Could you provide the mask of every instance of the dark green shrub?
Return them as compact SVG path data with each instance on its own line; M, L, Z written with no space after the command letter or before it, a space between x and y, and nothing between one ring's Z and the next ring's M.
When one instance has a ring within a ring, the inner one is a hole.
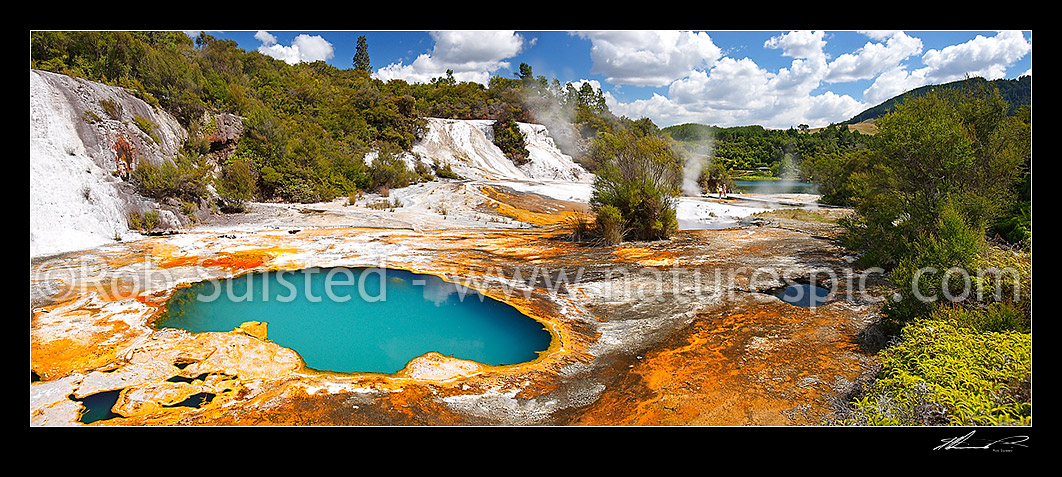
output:
M1026 244L1031 237L1031 201L1022 201L1017 204L1011 213L998 219L994 225L994 229L1003 239L1012 244Z
M891 278L899 299L887 303L883 308L885 325L896 329L904 323L926 315L940 303L959 303L976 300L974 285L970 277L976 275L976 262L980 253L985 250L984 236L969 224L950 203L945 205L934 229L922 234L913 246L911 255L903 259L893 272Z
M157 166L148 161L140 161L132 175L133 182L140 193L146 196L158 199L170 197L191 201L196 201L208 195L207 185L211 179L211 169L202 156L181 153L174 161L164 161L161 165Z
M254 196L257 180L254 173L253 168L249 161L238 157L233 157L227 164L223 166L217 190L220 195L239 201L244 201L249 200Z
M158 142L158 139L155 134L156 130L158 126L155 123L148 119L143 117L134 115L132 118L133 121L139 128L156 142Z
M386 151L380 151L369 167L369 174L371 178L371 190L378 190L382 188L400 188L408 186L417 181L417 176L415 172L410 170L402 159L393 153Z
M143 219L140 213L136 211L129 212L128 227L132 230L141 230L143 226Z
M518 166L525 164L529 161L529 153L526 147L525 139L516 122L511 120L505 120L495 121L492 126L493 130L493 141L512 162Z
M418 159L415 163L413 172L416 176L416 182L428 182L434 179L434 174L432 168L423 162Z
M597 210L596 222L605 243L610 245L614 245L622 242L626 230L626 226L620 210L616 207L612 205L603 205Z
M718 162L713 162L703 167L698 177L697 182L701 192L708 194L713 194L721 187L727 190L734 190L736 184L731 177L730 172L726 167Z
M449 163L444 163L440 164L437 160L434 164L435 174L437 177L442 178L460 180L464 178L452 171L451 167Z
M143 220L142 222L143 230L147 231L151 231L155 229L158 225L159 221L159 212L156 210L149 210L143 214Z
M594 181L590 204L597 210L606 205L610 205L616 208L627 228L624 234L635 240L658 240L667 238L678 228L674 197L678 194L681 174L681 160L663 138L650 134L642 134L632 131L624 131L614 143L615 155L599 167Z
M120 120L121 118L123 109L121 103L110 99L102 99L98 102L110 119L115 120Z

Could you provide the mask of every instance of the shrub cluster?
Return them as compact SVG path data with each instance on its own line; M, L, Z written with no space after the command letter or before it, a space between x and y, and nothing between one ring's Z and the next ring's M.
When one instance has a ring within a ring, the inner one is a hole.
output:
M182 153L173 161L163 161L161 165L156 165L148 161L139 161L132 175L132 179L138 190L142 195L158 199L173 197L186 201L197 202L208 195L207 186L211 176L211 169L202 156L191 155Z
M677 230L677 218L674 198L679 191L682 164L678 156L664 137L652 134L644 134L629 129L620 133L614 156L602 164L596 173L590 202L597 214L597 221L606 243L615 244L625 239L642 240L655 240L666 239Z
M501 149L504 154L518 166L526 164L529 160L529 153L526 147L525 139L516 121L509 119L495 121L492 126L493 130L493 143Z

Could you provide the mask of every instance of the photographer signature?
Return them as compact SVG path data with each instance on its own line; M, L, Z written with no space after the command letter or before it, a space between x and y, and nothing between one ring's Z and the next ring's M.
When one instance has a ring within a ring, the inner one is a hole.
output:
M934 448L934 450L973 449L987 450L996 447L1028 447L1023 443L1029 440L1029 436L1014 436L988 441L983 440L975 442L970 439L977 431L972 431L967 434L962 436L952 438L942 439L942 444ZM981 445L974 445L975 443Z

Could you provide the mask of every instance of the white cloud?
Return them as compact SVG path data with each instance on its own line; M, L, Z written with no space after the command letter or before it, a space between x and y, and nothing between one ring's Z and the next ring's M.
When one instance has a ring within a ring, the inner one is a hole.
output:
M695 69L671 83L666 97L658 95L628 103L621 103L607 95L609 107L615 113L633 118L648 117L661 126L690 122L728 126L758 124L772 128L786 128L804 124L819 126L850 117L865 109L865 105L849 96L830 93L812 95L812 91L820 84L829 71L824 50L826 44L824 32L792 32L769 39L764 43L764 47L781 49L784 55L795 58L789 66L774 72L764 69L748 58L737 59L726 57L715 59L708 70Z
M291 47L278 44L275 36L265 31L257 31L254 37L263 43L258 49L259 53L284 61L289 64L296 64L302 62L325 61L331 59L334 55L333 45L320 36L313 36L301 34L294 39Z
M847 95L839 95L832 92L827 92L820 95L803 98L799 107L790 108L790 111L799 112L799 116L783 122L782 124L795 124L824 125L849 119L867 108L865 104Z
M1006 68L1031 51L1031 43L1027 42L1020 31L1003 31L990 38L979 35L965 43L946 47L940 50L929 50L924 54L922 59L927 69L926 78L933 82L946 82L962 79L966 76L980 76L990 80L1004 78Z
M898 66L884 72L879 75L868 89L864 91L864 100L867 104L876 105L881 103L893 97L915 88L922 86L928 83L924 75L925 70L919 70L909 73L903 68Z
M487 84L492 73L500 69L509 68L510 64L504 60L518 54L523 48L525 44L524 38L513 31L437 31L430 33L436 44L430 54L422 54L410 64L395 63L379 69L374 76L385 81L400 79L409 82L428 82L435 78L445 76L447 70L452 70L455 80Z
M828 71L825 54L823 50L826 44L824 31L793 31L780 36L773 37L765 42L764 47L769 48L782 49L783 55L795 58L789 68L783 68L770 80L769 89L776 95L806 95L818 86Z
M773 37L765 42L764 47L769 48L782 49L785 56L808 59L813 58L824 57L823 49L826 43L824 39L825 32L821 31L794 31L779 36Z
M828 73L824 81L833 82L849 82L870 79L887 70L894 68L908 58L922 52L923 43L920 39L911 37L902 32L865 32L870 38L878 40L885 40L885 43L867 43L854 53L844 53L830 63Z
M712 41L707 33L668 31L595 31L573 33L592 42L591 53L593 72L604 75L609 83L642 86L665 86L676 80L687 76L696 70L712 66L721 55L721 50Z
M262 46L270 46L277 43L276 37L266 31L259 30L255 33L254 38L260 41L265 45Z
M756 109L765 107L770 104L771 96L768 85L773 75L758 66L751 60L747 58L736 60L729 58L723 58L708 72L695 72L686 78L673 83L669 89L669 97L677 103L692 107L702 107L717 110Z
M967 76L979 76L991 79L1004 78L1006 68L1031 52L1031 43L1019 32L1001 32L991 37L979 36L967 42L923 53L923 41L900 31L875 31L861 32L872 40L858 49L830 60L825 52L827 37L824 32L794 31L772 37L763 43L764 48L778 49L793 60L790 65L773 72L765 70L750 59L717 58L707 70L696 68L670 82L667 96L656 96L623 104L610 97L609 107L616 113L630 117L648 117L662 127L687 121L726 126L757 124L774 128L784 128L804 123L815 127L847 119L864 110L909 90L929 84L960 80ZM837 83L873 80L860 100L832 92L814 93L823 82ZM639 50L615 48L615 56L624 51L632 55ZM917 61L921 54L922 64L912 69L906 63ZM595 46L606 44L599 38L595 38ZM612 71L622 71L616 61ZM635 38L632 33L623 38Z
M1031 51L1031 43L1026 40L1020 31L999 32L993 37L977 36L968 42L939 49L927 50L922 56L923 67L908 72L902 65L897 65L884 71L875 78L874 82L864 93L864 101L869 104L877 104L910 90L930 84L937 84L960 80L968 77L983 77L990 80L1004 78L1006 69Z

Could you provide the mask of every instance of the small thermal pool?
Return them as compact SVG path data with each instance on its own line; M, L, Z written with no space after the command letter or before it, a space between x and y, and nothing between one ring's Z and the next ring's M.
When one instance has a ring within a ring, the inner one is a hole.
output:
M827 299L830 293L828 289L814 285L797 283L786 286L779 290L775 295L787 303L798 306L805 307L816 307L822 305Z
M167 304L167 312L155 322L157 328L171 327L196 332L228 332L248 321L267 322L267 339L299 353L309 367L320 371L393 373L399 371L412 359L432 351L457 358L493 365L517 364L534 360L549 347L552 336L541 323L523 314L512 306L436 276L393 269L335 267L290 271L254 272L227 279L201 282L176 290Z

